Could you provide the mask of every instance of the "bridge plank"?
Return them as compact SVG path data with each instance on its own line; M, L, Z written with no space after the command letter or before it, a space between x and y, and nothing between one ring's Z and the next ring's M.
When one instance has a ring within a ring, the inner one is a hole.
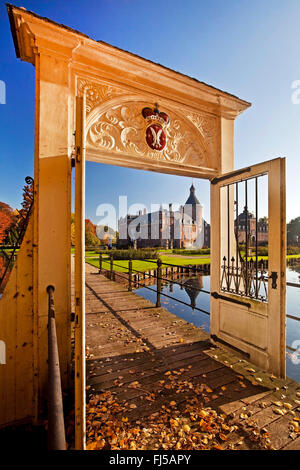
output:
M274 402L284 395L288 401L295 400L296 394L300 389L300 385L290 380L277 380L252 365L232 351L214 347L210 343L208 334L174 315L162 308L157 308L150 302L127 290L127 286L110 280L90 270L86 276L87 342L88 349L87 370L88 398L104 391L109 391L114 394L117 400L127 404L125 415L132 421L148 417L174 400L178 410L184 410L188 401L195 396L195 387L203 384L212 390L205 397L205 405L232 416L232 422L237 422L242 426L245 421L244 415L257 424L260 429L265 427L270 434L271 443L274 448L298 449L299 437L291 442L289 424L293 416L289 413L282 417L274 412ZM228 441L227 447L234 446L240 449L255 449L255 443L247 440L247 425L243 435L237 435ZM191 390L182 393L174 387L164 388L166 384L174 384L191 383ZM150 395L162 389L164 391L153 401L149 400ZM296 416L300 417L300 410L295 401L292 404ZM129 406L133 402L137 407L131 410ZM166 374L170 372L174 380L170 380ZM255 381L256 377L261 377L260 384ZM255 368L255 373L249 372L250 367ZM133 382L139 383L132 387Z

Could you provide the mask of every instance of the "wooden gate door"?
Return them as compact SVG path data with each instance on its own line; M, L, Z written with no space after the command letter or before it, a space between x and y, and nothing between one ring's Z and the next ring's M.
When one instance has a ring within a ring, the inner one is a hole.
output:
M286 226L285 203L285 158L279 158L226 174L211 181L211 249L212 253L211 280L211 340L233 346L247 355L250 361L280 377L285 377L285 343L286 287Z

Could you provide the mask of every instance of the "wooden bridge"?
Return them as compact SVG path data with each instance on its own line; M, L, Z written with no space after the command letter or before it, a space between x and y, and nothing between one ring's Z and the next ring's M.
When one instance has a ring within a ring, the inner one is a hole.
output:
M100 403L105 414L108 408L104 407L100 397L113 397L113 402L120 405L119 414L125 422L142 424L156 417L159 410L175 406L178 416L195 397L195 392L202 386L200 398L205 406L226 414L231 425L237 425L237 429L220 445L224 449L260 449L260 441L254 437L267 435L270 449L300 449L299 421L300 417L300 385L289 379L282 380L260 370L235 353L211 346L208 334L162 308L157 308L148 301L127 290L127 286L108 279L91 266L86 265L86 304L87 320L86 325L88 398L92 407L88 407L87 438L92 447L97 438L97 432L93 427L92 419L97 410L93 404Z

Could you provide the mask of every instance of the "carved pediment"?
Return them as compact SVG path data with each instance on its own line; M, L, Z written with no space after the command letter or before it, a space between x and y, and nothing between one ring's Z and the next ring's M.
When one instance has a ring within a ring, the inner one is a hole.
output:
M118 105L109 110L99 115L96 120L89 128L87 134L87 142L88 144L101 150L107 150L151 159L163 161L164 160L175 162L193 161L194 164L205 165L207 157L204 144L188 124L179 118L173 113L169 111L170 119L170 123L165 130L167 140L165 148L161 151L157 151L150 149L146 141L146 130L149 124L142 116L142 109L149 103L137 102L125 103L127 104Z
M149 123L142 114L142 110L146 107L153 107L153 103L143 100L139 95L112 85L92 83L84 79L78 79L77 86L77 94L86 94L87 126L86 132L87 148L106 155L111 154L137 157L141 160L147 160L176 163L188 165L216 169L217 143L217 118L213 116L199 113L177 112L172 107L161 105L161 111L169 115L169 121L163 130L166 142L163 148L156 150L149 147L146 138L146 131L149 127Z

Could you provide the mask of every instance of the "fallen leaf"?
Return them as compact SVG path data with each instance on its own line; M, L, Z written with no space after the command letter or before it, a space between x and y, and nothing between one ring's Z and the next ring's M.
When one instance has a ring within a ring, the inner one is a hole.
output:
M185 424L186 425L183 425L182 429L184 430L182 431L189 433L191 429L189 425Z

